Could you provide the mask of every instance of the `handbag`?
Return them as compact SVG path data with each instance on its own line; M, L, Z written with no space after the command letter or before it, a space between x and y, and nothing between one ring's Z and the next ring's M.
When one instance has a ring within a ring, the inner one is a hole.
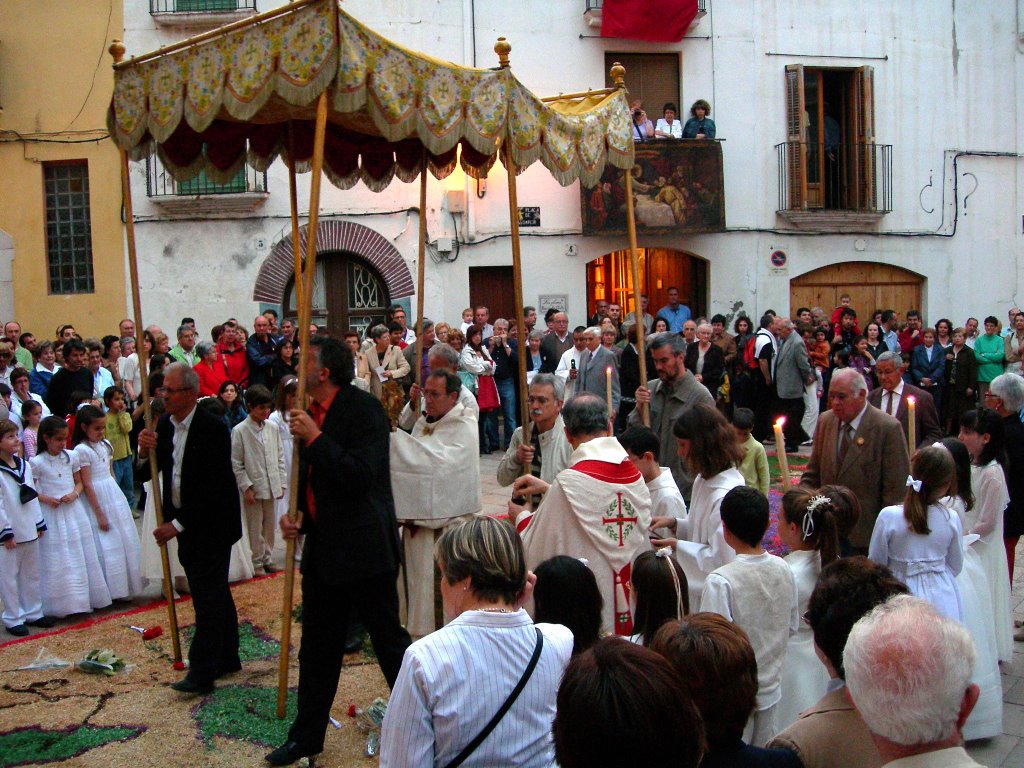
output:
M519 696L535 670L543 647L543 636L539 628L535 628L537 640L533 654L522 676L512 691L493 717L476 736L451 762L447 764L446 768L457 768L471 755L497 726Z
M494 410L500 407L500 397L492 375L479 375L477 382L477 391L476 393L479 407L481 411L485 411Z

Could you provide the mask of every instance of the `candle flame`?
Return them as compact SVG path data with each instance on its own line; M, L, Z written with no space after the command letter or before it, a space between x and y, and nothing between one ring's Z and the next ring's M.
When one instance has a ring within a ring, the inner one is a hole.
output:
M916 402L916 398L913 396L908 396L907 400L910 405L914 405Z
M775 423L778 426L783 426L785 422L785 417L779 417Z
M606 373L607 375L611 375L613 369L612 366L608 366L606 369Z

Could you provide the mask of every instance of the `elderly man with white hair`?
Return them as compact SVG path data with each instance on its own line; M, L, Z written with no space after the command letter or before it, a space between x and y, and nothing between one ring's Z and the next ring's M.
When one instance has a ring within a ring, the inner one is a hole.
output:
M863 555L866 551L879 511L884 507L901 503L906 491L906 479L910 472L906 441L899 421L867 403L867 387L862 375L853 368L837 369L832 378L829 394L829 411L822 413L818 420L811 457L800 483L814 489L833 484L849 487L861 502L861 514L849 536L850 544Z
M843 663L849 695L868 728L886 768L968 768L980 766L964 751L962 729L979 696L979 687L970 682L976 654L972 639L962 624L941 615L927 602L910 596L897 596L877 607L853 626L843 652Z

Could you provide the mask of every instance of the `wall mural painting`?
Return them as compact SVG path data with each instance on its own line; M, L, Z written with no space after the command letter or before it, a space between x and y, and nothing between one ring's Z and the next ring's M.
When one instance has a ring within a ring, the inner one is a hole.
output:
M685 232L698 233L722 231L725 227L722 143L715 141L653 141L636 144L632 183L638 232ZM622 171L608 166L598 186L589 189L581 187L583 235L612 235L626 233L625 187Z

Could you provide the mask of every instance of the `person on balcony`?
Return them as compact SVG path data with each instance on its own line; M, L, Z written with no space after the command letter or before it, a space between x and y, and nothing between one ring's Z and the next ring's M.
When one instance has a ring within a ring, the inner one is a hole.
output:
M663 117L658 119L655 129L655 138L660 139L677 139L682 138L682 124L676 119L677 111L676 104L669 102L664 105L663 112Z
M683 127L681 138L690 139L714 139L716 135L716 127L714 121L709 117L711 109L709 103L703 99L698 99L691 107L691 116Z

